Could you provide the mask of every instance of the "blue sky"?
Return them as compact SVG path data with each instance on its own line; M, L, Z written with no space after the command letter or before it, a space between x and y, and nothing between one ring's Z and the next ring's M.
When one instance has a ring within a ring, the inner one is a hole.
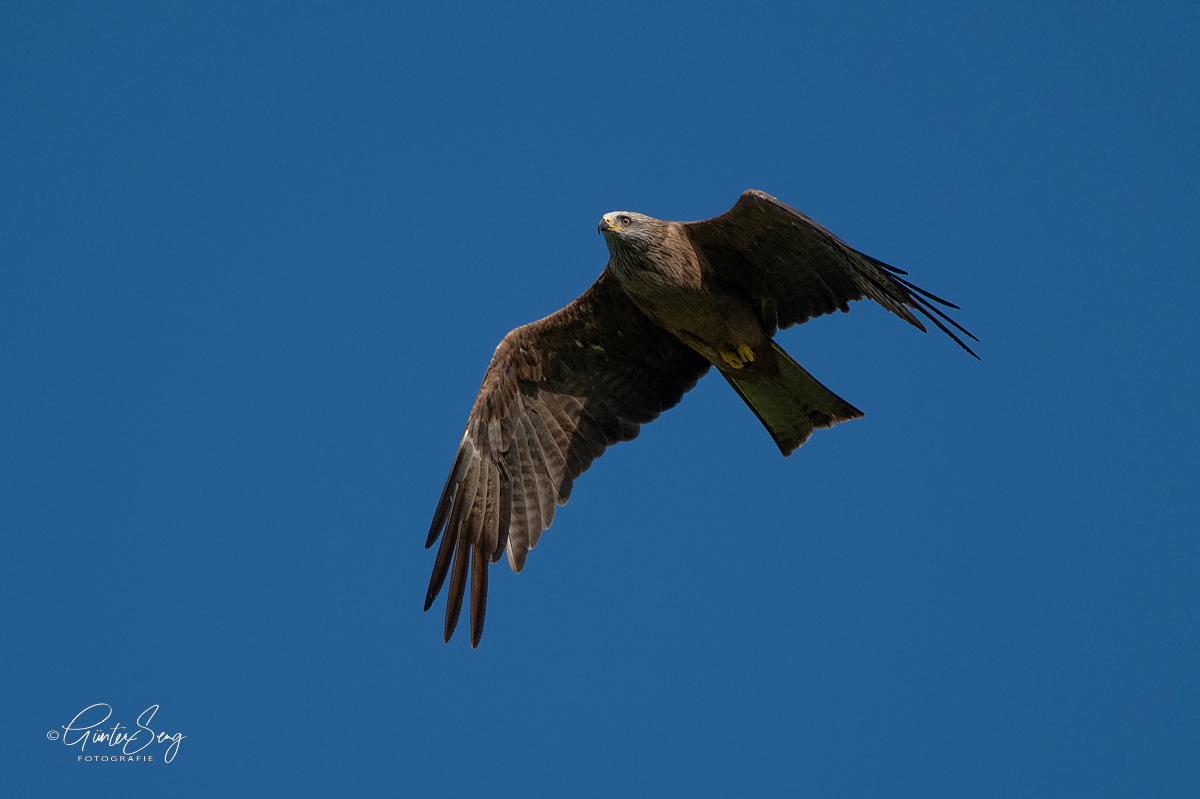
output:
M1001 3L456 4L7 4L0 13L0 499L4 790L7 796L409 795L1188 796L1200 791L1200 587L1194 306L1200 301L1200 122L1194 4ZM583 478L519 576L493 568L487 629L480 649L441 640L442 605L420 612L433 556L421 544L487 360L505 331L562 307L599 275L607 256L595 222L614 208L685 220L720 214L748 187L769 191L963 308L955 317L980 337L980 360L867 304L782 333L779 340L811 373L867 415L817 435L786 461L726 384L711 376L633 442L612 448ZM185 734L173 760L119 764L76 760L93 753L46 737L98 702L127 728L155 704L154 730Z

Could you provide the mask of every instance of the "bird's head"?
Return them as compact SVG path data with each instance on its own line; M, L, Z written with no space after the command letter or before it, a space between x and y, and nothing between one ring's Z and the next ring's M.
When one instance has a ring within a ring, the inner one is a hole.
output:
M604 215L598 225L598 230L604 237L611 251L620 248L630 248L642 252L648 251L655 239L655 224L660 221L637 212L624 211L614 211Z

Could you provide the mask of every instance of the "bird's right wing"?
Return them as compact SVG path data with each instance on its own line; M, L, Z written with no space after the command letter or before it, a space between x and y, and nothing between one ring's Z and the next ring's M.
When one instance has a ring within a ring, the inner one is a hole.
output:
M430 547L442 536L425 602L427 611L450 576L444 634L448 642L460 615L469 572L471 589L471 644L477 646L485 620L488 566L506 552L513 571L521 571L528 552L552 522L556 506L566 503L574 480L612 443L634 439L643 425L675 405L709 368L707 361L639 311L606 270L586 292L559 312L510 332L499 345L486 372L432 522L426 546Z

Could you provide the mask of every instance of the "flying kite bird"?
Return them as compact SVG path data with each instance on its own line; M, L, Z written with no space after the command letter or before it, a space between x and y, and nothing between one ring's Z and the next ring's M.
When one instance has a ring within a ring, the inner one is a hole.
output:
M919 312L972 355L976 355L946 324L977 340L932 303L958 308L906 281L904 272L857 251L805 215L765 193L749 189L725 214L698 222L672 222L624 211L605 214L598 225L611 255L603 274L578 298L554 314L509 332L499 344L487 369L431 524L426 549L442 536L425 602L427 611L450 576L443 638L448 643L457 625L469 578L471 645L477 647L484 626L489 565L505 554L514 573L522 571L527 555L552 522L556 505L566 504L574 481L610 445L637 437L640 427L675 405L713 365L761 421L785 457L805 442L815 429L864 415L818 382L772 339L776 331L837 310L847 312L851 301L868 298L925 332Z

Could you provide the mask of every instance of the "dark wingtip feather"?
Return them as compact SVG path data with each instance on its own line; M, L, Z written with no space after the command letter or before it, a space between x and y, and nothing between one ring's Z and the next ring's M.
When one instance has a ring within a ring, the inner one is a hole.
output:
M942 317L973 340L978 341L976 337L937 309L921 301L920 305L914 306L939 328L943 332L950 337L969 354L978 360L982 360L977 354L951 330L937 318L934 314ZM933 311L932 315L929 311Z
M438 505L425 544L425 548L429 549L438 538L448 516L452 502L452 492L445 490Z
M967 336L978 343L979 339L952 318L937 308L927 303L922 302L928 309Z
M903 275L908 275L909 273L901 269L868 255L864 253L858 253L861 255L873 264L886 270L894 274Z
M931 300L955 310L961 310L961 308L955 304L935 295L908 281L900 278L895 278L897 282L902 284L911 290Z
M460 479L458 474L463 462L465 452L465 448L461 443L438 502L425 545L426 549L430 548L437 539L446 521L451 509L452 501Z
M959 306L923 289L909 281L898 276L891 279L913 292L907 304L918 311L931 321L968 353L977 359L981 359L974 351L940 320L944 321L972 340L978 342L978 338L948 315L929 301L931 301L955 310L962 310ZM907 275L907 273L875 258L861 254L873 264L896 275ZM916 325L924 331L924 326Z
M424 605L424 610L428 611L435 600L443 585L449 569L454 548L455 538L447 531L437 554Z
M943 311L921 297L922 296L912 297L919 309L926 309L940 317L965 335L978 342L979 339ZM941 304L956 310L961 310L958 306L935 296L905 281L899 281L919 294L929 298Z
M466 542L467 536L460 531L458 538L448 592L444 632L444 642L448 643L456 628L463 604L467 572L469 565L471 548Z
M505 475L500 488L498 512L499 513L497 546L487 559L492 563L496 563L505 551L507 545L512 516L513 494L513 488L512 481Z
M478 647L482 635L485 617L488 585L488 562L481 548L477 546L473 548L471 576L471 606L470 611L471 645L473 649Z

